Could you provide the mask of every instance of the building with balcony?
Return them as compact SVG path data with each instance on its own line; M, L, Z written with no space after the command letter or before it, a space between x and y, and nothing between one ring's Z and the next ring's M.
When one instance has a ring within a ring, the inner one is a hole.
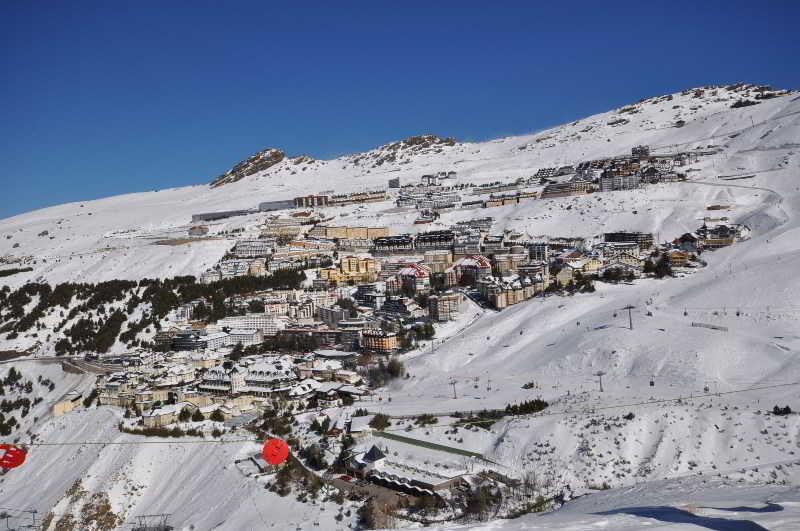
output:
M386 354L393 352L399 349L399 340L397 334L393 332L389 332L378 329L370 329L362 331L361 346L362 350Z
M428 310L429 316L433 321L443 322L455 320L458 318L463 301L463 297L460 293L452 292L437 295L433 295L428 298Z

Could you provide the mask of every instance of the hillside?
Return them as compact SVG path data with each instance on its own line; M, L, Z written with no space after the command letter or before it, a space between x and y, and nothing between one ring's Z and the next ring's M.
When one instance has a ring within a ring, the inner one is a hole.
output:
M334 224L385 225L395 233L428 231L487 214L495 218L494 231L513 230L529 234L589 238L614 230L652 231L661 243L697 229L705 217L722 215L751 229L750 239L702 255L707 266L677 278L643 278L629 284L597 284L596 292L539 297L497 312L471 303L459 321L439 327L436 339L402 356L410 377L394 381L359 406L391 415L394 429L406 436L479 453L507 474L535 468L578 498L553 514L480 524L486 529L583 529L596 526L634 530L657 521L667 528L691 528L691 514L701 515L708 527L736 520L787 530L799 522L797 486L800 481L800 417L769 414L775 404L800 409L800 283L796 279L800 255L800 94L738 83L727 87L704 87L652 98L533 134L470 144L426 134L329 161L287 157L279 150L261 151L207 185L138 193L42 209L0 221L0 252L6 268L32 268L0 279L14 289L29 281L78 282L199 275L226 254L236 241L235 230L254 235L272 213L257 212L258 204L331 190L338 192L384 189L392 177L409 184L426 174L455 172L453 182L478 184L532 177L541 168L566 166L597 158L628 154L642 143L656 153L703 152L683 169L688 179L631 190L542 199L489 209L448 211L424 227L413 224L418 213L383 202L320 209ZM250 442L226 445L86 445L37 448L23 474L8 473L0 483L3 504L32 507L44 513L80 512L85 500L64 494L80 477L87 492L108 492L110 506L121 518L169 511L181 529L239 529L257 527L265 517L277 527L347 528L330 499L309 504L278 496L239 471L233 462L257 450ZM39 439L60 442L95 440L123 442L132 438L115 430L122 411L101 406L36 424ZM537 397L551 404L543 415L525 415L498 421L490 429L450 427L451 413L507 406ZM0 337L0 350L30 348L51 355L60 319L55 313L40 320L42 336ZM208 235L195 239L185 238L194 214L254 208L244 215L206 222ZM412 426L400 416L442 414L439 426ZM406 449L409 462L429 462L428 454ZM124 308L130 298L110 302L108 311ZM782 513L761 510L769 503L780 504ZM87 385L73 374L64 386ZM32 501L31 478L36 479L36 501Z
M421 174L455 171L459 182L482 183L530 176L543 167L567 165L598 157L625 154L635 145L647 144L660 151L721 148L710 168L712 174L737 173L786 167L788 152L796 148L796 94L757 100L756 86L736 85L729 88L699 89L650 99L535 134L477 143L459 143L448 140L430 144L394 143L363 153L326 161L284 158L265 169L219 186L202 185L131 194L46 208L0 221L0 256L8 263L22 263L34 270L4 279L13 286L38 277L51 281L97 281L119 278L134 279L199 273L220 258L233 242L223 236L178 246L154 245L158 241L185 236L194 213L257 208L259 202L286 199L322 190L353 191L386 187L388 179L400 177L402 183L417 182ZM264 216L254 215L213 222L211 235L258 221ZM647 221L651 227L670 217L668 204L658 220ZM731 109L739 100L759 101L757 105ZM755 159L767 160L770 166L752 165ZM397 219L398 226L407 226L407 220ZM760 157L764 149L769 158Z

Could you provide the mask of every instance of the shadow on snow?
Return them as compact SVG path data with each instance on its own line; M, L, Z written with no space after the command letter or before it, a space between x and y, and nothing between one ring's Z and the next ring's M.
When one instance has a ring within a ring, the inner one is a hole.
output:
M749 520L740 520L697 515L688 511L666 506L648 506L646 507L632 507L618 509L595 514L605 515L626 514L654 519L663 522L689 524L717 531L768 531L763 526ZM768 503L766 507L760 508L739 507L725 508L708 508L713 510L764 513L782 511L783 507L776 504Z

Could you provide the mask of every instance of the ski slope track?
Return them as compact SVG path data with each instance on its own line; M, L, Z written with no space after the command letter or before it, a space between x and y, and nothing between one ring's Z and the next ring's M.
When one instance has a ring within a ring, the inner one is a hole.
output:
M458 182L482 183L530 176L540 168L629 153L632 146L647 144L656 154L701 149L712 153L685 167L689 180L632 190L532 201L493 209L447 212L423 231L486 215L496 218L493 233L512 228L535 235L592 237L612 230L647 230L664 242L696 229L705 216L726 216L753 229L751 239L702 255L708 266L681 278L635 280L631 285L596 283L596 293L538 297L496 313L471 303L460 321L440 327L435 340L403 356L410 377L379 390L363 407L395 416L479 410L541 397L551 404L542 414L507 418L487 429L450 430L444 416L439 425L400 431L402 435L481 454L509 475L534 468L573 496L556 512L507 520L445 525L442 529L744 529L796 529L800 527L800 415L767 415L775 404L800 409L800 96L795 91L748 107L730 108L734 101L753 98L747 86L686 91L654 98L534 134L409 151L380 149L330 160L286 158L257 173L214 187L205 185L145 192L56 206L0 220L0 257L34 270L1 279L13 288L31 280L89 282L198 274L217 261L234 243L222 232L263 222L264 213L209 222L210 238L179 245L156 245L158 241L185 237L194 213L256 208L259 203L334 189L338 192L383 188L390 177L416 183L422 174L456 170ZM176 529L347 529L350 522L333 520L338 507L329 502L304 503L276 495L239 471L233 461L258 452L256 444L34 446L25 467L0 476L0 506L35 509L41 514L78 512L81 504L66 493L79 478L87 493L106 492L113 510L129 523L135 515L168 512ZM124 441L136 438L116 431L120 410L103 406L52 419L44 413L30 429L41 442ZM371 204L325 209L343 223L387 225L397 232L416 232L415 213ZM53 366L27 362L19 365L25 376L53 370ZM74 374L54 394L87 384ZM0 339L0 350L30 347L30 343ZM728 332L691 326L694 322L724 326ZM708 211L709 205L726 205L726 211ZM599 391L597 372L603 371L603 392ZM630 328L626 306L633 305Z

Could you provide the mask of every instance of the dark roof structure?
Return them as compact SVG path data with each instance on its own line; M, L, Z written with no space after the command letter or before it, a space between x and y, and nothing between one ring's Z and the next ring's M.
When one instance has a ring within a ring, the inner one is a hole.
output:
M385 454L374 444L367 453L363 457L363 462L375 462L385 458Z

